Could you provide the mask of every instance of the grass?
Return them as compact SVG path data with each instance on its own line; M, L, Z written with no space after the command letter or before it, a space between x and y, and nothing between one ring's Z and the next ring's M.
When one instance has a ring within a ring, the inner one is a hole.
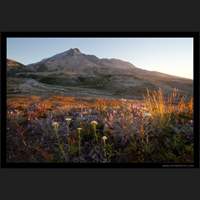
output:
M151 92L151 94L148 89L147 91L147 95L144 97L145 101L145 105L149 112L152 116L154 118L158 118L161 125L165 126L166 125L171 121L173 115L179 115L182 113L187 113L191 116L193 112L193 98L191 98L189 102L186 103L185 98L184 96L181 96L177 89L174 89L170 95L166 96L164 95L162 90L160 88L159 90Z
M7 162L100 162L104 162L154 163L193 163L193 98L189 99L181 95L176 88L171 94L165 95L160 89L156 91L151 91L147 90L143 100L139 101L123 99L85 98L81 98L57 96L46 98L36 96L26 97L17 97L8 99L7 128Z

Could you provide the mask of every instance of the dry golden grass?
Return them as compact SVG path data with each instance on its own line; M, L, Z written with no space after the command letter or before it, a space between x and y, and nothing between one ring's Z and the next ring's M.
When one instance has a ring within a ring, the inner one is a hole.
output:
M178 114L187 112L188 114L192 114L193 112L193 98L191 97L189 101L186 101L184 96L181 95L177 89L174 89L170 95L166 96L164 94L162 90L160 89L156 91L152 91L150 92L147 88L147 93L145 97L144 95L144 102L145 106L153 117L159 119L159 120L162 125L167 123L170 121L172 114Z
M64 96L52 96L48 98L44 98L37 96L25 96L23 97L16 97L10 98L7 100L7 104L8 108L16 109L20 110L24 110L34 104L37 104L37 109L39 109L42 111L48 110L52 110L56 111L57 109L62 110L69 110L73 108L94 108L99 110L103 110L108 107L116 108L123 105L127 105L138 101L132 100L126 100L124 103L124 100L118 99L109 99L99 98L95 99L89 98L80 98Z

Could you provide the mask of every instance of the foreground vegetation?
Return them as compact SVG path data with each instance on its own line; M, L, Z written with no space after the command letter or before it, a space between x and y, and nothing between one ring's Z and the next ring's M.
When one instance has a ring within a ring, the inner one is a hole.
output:
M67 97L56 96L49 98L44 98L35 96L29 97L17 97L8 99L7 120L7 162L100 162L104 163L108 162L151 163L193 163L193 99L188 100L184 97L176 90L168 96L164 96L161 90L150 92L147 90L143 101L138 101L122 99L98 99Z

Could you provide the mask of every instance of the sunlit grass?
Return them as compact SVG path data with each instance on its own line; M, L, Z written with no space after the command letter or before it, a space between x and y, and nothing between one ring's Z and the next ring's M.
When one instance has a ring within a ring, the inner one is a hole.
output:
M179 89L174 89L170 94L166 95L164 95L163 91L160 89L155 91L151 91L151 93L147 88L147 92L144 98L144 103L146 108L153 118L157 118L162 126L165 125L171 121L172 116L177 115L181 113L188 113L190 116L193 112L193 98L191 97L189 101L186 101L186 98L183 96L181 94L178 90Z

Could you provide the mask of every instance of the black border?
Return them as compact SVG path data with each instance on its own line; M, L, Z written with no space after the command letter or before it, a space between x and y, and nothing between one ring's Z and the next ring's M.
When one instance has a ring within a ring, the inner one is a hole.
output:
M2 32L1 35L1 99L1 167L4 168L199 168L199 104L199 32ZM193 71L194 75L193 77L194 105L194 164L184 163L144 163L82 163L7 163L6 160L6 106L6 66L6 37L46 37L44 38L53 37L94 37L120 37L124 38L129 37L150 37L154 38L161 37L193 37L193 57L194 62Z

